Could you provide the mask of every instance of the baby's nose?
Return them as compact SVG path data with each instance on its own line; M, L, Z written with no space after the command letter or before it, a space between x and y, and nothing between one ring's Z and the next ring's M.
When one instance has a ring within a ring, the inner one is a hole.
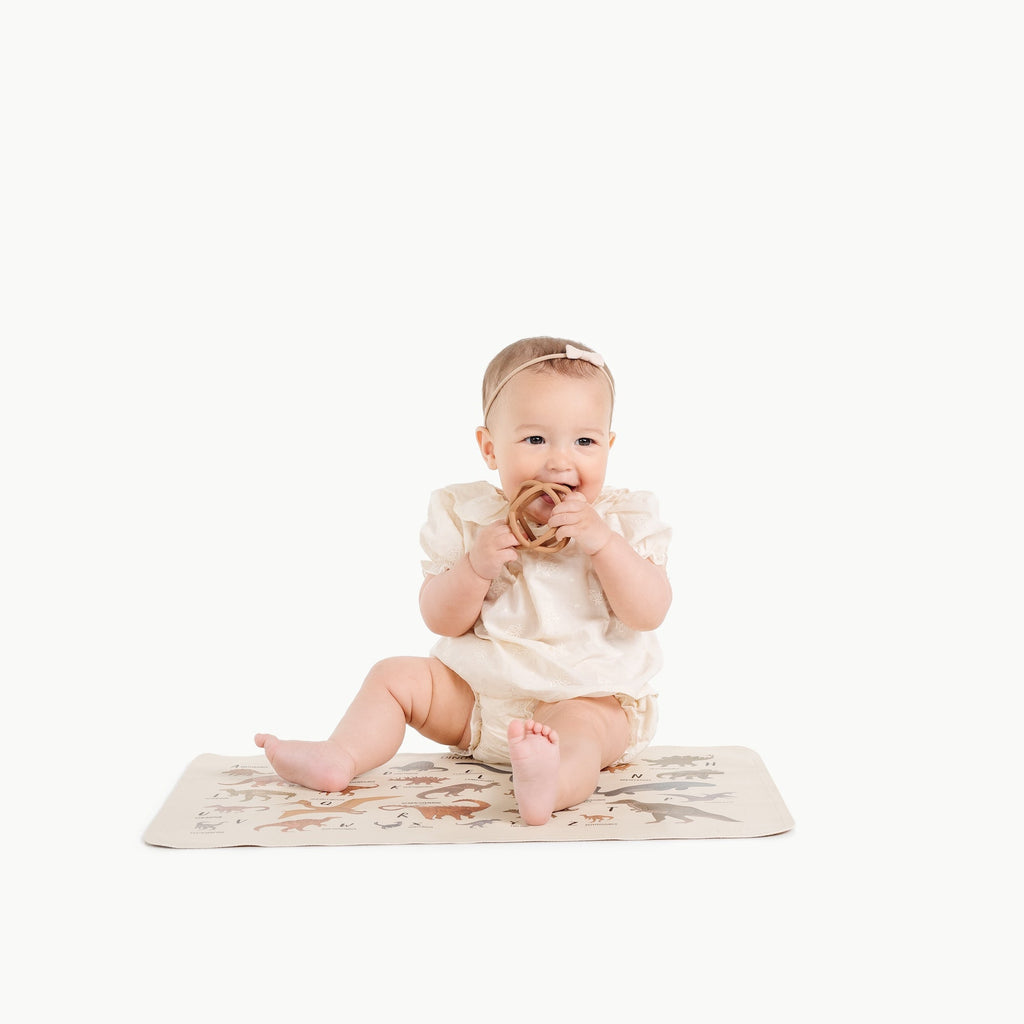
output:
M563 448L552 446L549 451L546 466L547 469L552 472L560 472L570 470L573 465L571 456L571 452Z

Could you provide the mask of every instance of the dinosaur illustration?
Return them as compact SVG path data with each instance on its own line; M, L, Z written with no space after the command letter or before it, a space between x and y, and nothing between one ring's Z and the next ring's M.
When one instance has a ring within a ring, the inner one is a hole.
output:
M415 776L413 777L395 777L386 779L386 783L400 783L412 785L429 785L438 783L444 781L444 777L424 776Z
M728 792L720 792L722 793L700 794L680 794L681 799L690 802L701 802L712 801L722 799L735 799L735 794Z
M658 765L664 767L676 766L683 767L690 767L708 761L713 761L713 754L696 756L684 755L671 755L649 760L647 763L651 765Z
M392 770L404 772L437 771L449 771L446 767L436 765L433 761L425 760L420 760L396 767Z
M402 822L398 821L390 823L383 823L375 821L374 824L379 827L383 829L389 829L399 827L401 826Z
M582 814L583 818L589 822L593 822L614 820L614 815L592 814Z
M273 784L288 785L288 781L277 775L268 775L263 777L253 778L248 781L248 785L253 788L261 787Z
M329 806L322 806L315 804L308 800L300 800L295 802L301 807L286 810L280 815L279 821L292 816L306 813L310 810L323 814L336 814L341 813L362 814L366 811L354 809L360 804L375 801L381 799L380 795L373 797L356 798L347 800L342 803Z
M449 816L459 820L464 817L471 817L475 813L491 806L488 802L477 800L466 800L459 803L466 804L473 804L473 807L459 806L455 804L447 805L439 805L417 804L408 803L395 805L381 805L380 809L387 810L416 809L420 811L424 818L430 820L438 820L444 817Z
M423 799L428 798L434 795L442 795L454 797L458 796L463 792L468 790L478 792L497 786L497 782L485 783L487 784L473 783L468 783L454 784L449 786L431 790L424 791L418 794L419 798Z
M349 796L357 792L365 790L380 789L380 784L374 783L366 785L350 785L341 790L333 791L320 791L332 797L337 796Z
M321 818L313 818L299 819L288 822L278 822L268 823L254 827L254 831L270 827L281 828L283 832L298 831L303 831L308 827L320 827L333 819L327 817Z
M640 783L628 785L614 790L603 790L599 788L596 793L601 796L616 796L625 793L635 793L647 791L676 791L697 786L711 786L711 783L695 782L666 782L664 783Z
M500 819L489 819L471 820L467 822L458 822L457 824L463 827L478 828L488 825L502 823Z
M690 823L698 817L708 818L737 823L736 819L691 807L681 807L671 804L652 804L629 799L610 802L614 804L628 806L633 810L640 813L648 813L652 815L652 823L658 823L669 817L685 823Z
M506 770L483 762L473 761L461 761L456 763L472 770L486 770L497 774L512 775L511 769Z
M634 767L634 765L627 763L619 763L621 764L612 765L602 770L609 773L616 773L630 769Z
M222 814L229 814L239 811L244 811L248 813L255 811L266 811L270 810L270 806L257 806L247 807L240 805L206 805L207 809L216 811Z
M240 790L227 788L219 791L226 793L230 796L239 799L247 801L259 798L264 798L274 796L278 796L290 799L296 796L296 792Z
M680 779L701 779L705 780L714 775L720 775L725 774L720 771L708 769L702 769L700 770L688 770L676 772L659 773L657 778Z

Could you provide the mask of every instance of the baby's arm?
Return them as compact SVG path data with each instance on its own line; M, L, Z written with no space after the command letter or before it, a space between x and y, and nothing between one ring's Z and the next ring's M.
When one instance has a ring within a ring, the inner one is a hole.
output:
M621 535L613 533L607 543L591 556L592 565L600 580L607 599L614 612L623 623L636 630L652 630L658 627L664 619L672 600L671 588L665 568L644 558L635 551Z
M549 525L556 527L558 537L571 537L590 555L593 567L599 578L606 597L614 612L623 623L636 630L651 630L660 625L666 615L672 599L671 589L665 569L638 554L621 535L614 532L580 492L574 492L561 503L549 519Z
M449 571L426 578L420 593L420 608L425 623L432 632L445 636L460 636L472 629L475 624L492 581L500 575L505 564L517 557L517 541L506 523L500 522L481 529L473 546Z

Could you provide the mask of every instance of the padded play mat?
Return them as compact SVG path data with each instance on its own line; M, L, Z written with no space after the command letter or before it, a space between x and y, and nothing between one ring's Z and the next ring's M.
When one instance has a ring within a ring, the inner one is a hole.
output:
M380 768L357 777L343 792L323 793L288 784L275 774L263 754L237 757L203 754L191 762L143 837L149 845L186 849L247 846L371 845L545 841L746 838L774 835L793 828L793 820L758 754L745 747L649 747L637 761L603 770L597 791L584 803L557 813L542 827L521 824L511 789L511 770L506 766L492 766L455 755L402 753Z

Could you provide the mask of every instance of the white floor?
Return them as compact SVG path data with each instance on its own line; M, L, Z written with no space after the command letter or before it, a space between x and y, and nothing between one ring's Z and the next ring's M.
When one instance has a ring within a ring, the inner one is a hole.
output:
M361 1003L431 1021L484 1005L489 1019L512 1020L524 1005L611 1021L632 1013L694 1013L734 1022L770 1013L800 1021L1011 1019L1019 892L1007 824L983 790L963 781L985 776L984 744L916 745L920 762L853 743L837 728L830 744L810 727L806 741L760 747L798 822L792 834L761 840L173 851L143 846L139 835L177 775L175 755L194 739L157 730L153 743L127 743L120 759L79 744L58 753L67 770L11 776L8 848L14 852L8 906L10 986L30 997L38 1016L101 1004L110 1020L242 1019L252 1015L341 1014ZM123 780L112 798L107 777Z
M518 5L512 10L457 4L279 8L255 4L23 5L0 34L8 97L0 403L0 663L5 731L4 997L21 1021L67 1019L98 1006L107 1021L374 1018L510 1020L523 1014L584 1020L1003 1021L1019 1017L1019 717L1022 550L1020 315L1020 65L1010 4L886 5ZM676 532L670 566L676 600L663 630L661 743L747 745L761 754L798 824L790 834L763 840L188 852L147 848L140 837L188 761L199 752L247 753L256 729L306 737L327 731L374 660L430 647L416 610L419 526L431 488L487 475L473 442L482 366L508 340L545 331L603 349L619 382L610 483L654 490Z

